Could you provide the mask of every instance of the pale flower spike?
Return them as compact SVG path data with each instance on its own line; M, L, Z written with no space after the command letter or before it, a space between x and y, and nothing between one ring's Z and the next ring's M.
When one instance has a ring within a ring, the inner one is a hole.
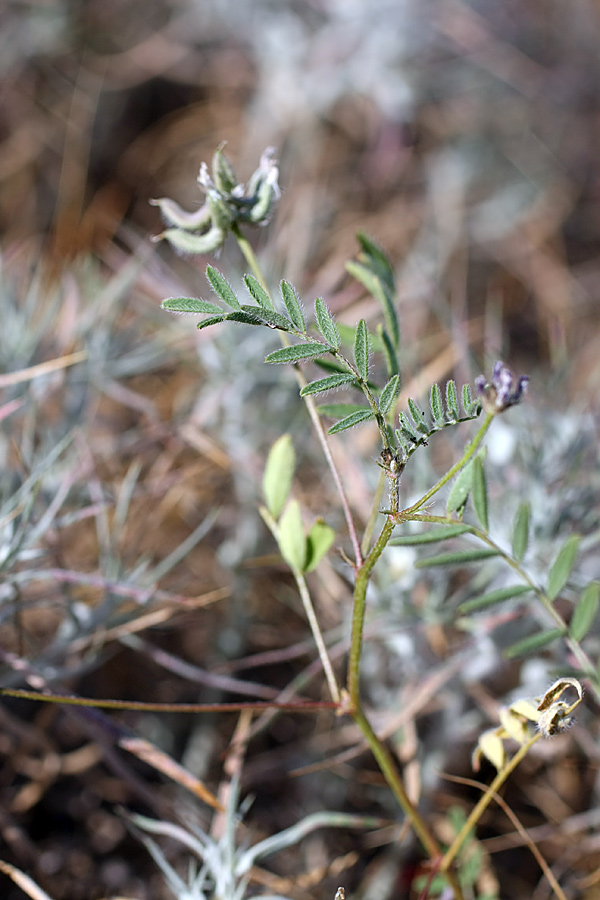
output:
M474 380L477 391L481 398L484 409L488 413L494 415L520 403L525 393L530 379L528 375L521 375L517 380L511 371L502 361L497 361L494 365L491 383L486 381L485 376L481 375Z
M191 213L184 210L174 201L168 198L150 200L151 204L159 207L163 218L170 227L153 239L157 241L165 239L177 250L185 254L204 254L217 252L222 246L229 231L237 229L240 224L266 225L280 196L279 173L275 148L269 147L262 153L259 164L246 185L238 180L235 170L223 152L223 144L214 153L210 171L205 161L201 164L197 183L206 196L206 202L198 209Z

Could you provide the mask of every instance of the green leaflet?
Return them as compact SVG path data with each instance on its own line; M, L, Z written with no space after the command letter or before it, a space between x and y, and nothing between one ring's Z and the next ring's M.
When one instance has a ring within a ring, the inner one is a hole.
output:
M297 500L293 499L288 503L279 520L279 538L278 542L281 555L293 571L301 573L305 568L307 553L300 506Z
M287 332L289 332L292 324L286 317L274 311L260 307L261 308L251 305L242 305L241 310L245 313L260 320L261 322L269 327ZM233 315L229 314L228 318Z
M469 384L464 384L462 387L462 403L465 414L469 417L474 417L480 413L482 407L479 399L473 400L471 394L471 389Z
M462 551L451 552L428 558L429 559L420 560L415 563L415 568L424 568L437 566L456 565L462 565L482 561L486 559L498 556L498 551L491 549L477 549Z
M439 426L443 426L444 422L445 422L443 404L441 391L438 384L434 383L431 387L430 394L430 409L434 423Z
M258 307L248 306L245 311L241 308L225 315L225 320L238 323L259 326L265 324L264 320L260 314L263 311Z
M534 589L526 585L514 585L509 587L498 589L464 602L459 605L458 610L459 614L464 614L483 609L532 591Z
M569 632L572 638L578 642L582 640L590 630L597 614L600 598L600 583L596 582L591 582L584 590L582 596L577 604L569 625Z
M361 258L363 262L368 261L369 267L377 276L383 285L393 294L395 290L395 282L393 269L383 249L374 241L362 232L359 232L356 236L362 251Z
M554 600L558 595L566 583L573 567L579 546L580 538L578 535L571 535L563 545L554 563L551 568L548 578L548 586L546 592L550 600Z
M381 414L385 416L389 411L397 396L399 387L399 375L397 374L392 376L384 387L379 398L379 407Z
M459 417L459 411L456 387L456 384L453 380L449 380L446 384L446 403L447 413L449 421L457 421Z
M225 278L217 269L209 264L206 269L206 276L214 291L220 299L233 309L239 309L240 305L233 290Z
M373 414L372 410L366 408L356 412L339 421L328 430L328 434L335 434L359 424L369 419L373 418Z
M322 379L316 380L308 384L300 390L300 395L303 396L320 393L348 384L356 383L355 375L341 373L328 376Z
M504 654L507 658L514 658L519 656L528 655L549 645L564 635L561 629L552 629L535 634L516 642L505 649Z
M205 328L219 323L225 321L226 317L225 315L219 315L210 317L198 322L196 327L200 330Z
M268 293L255 276L248 274L243 277L244 284L248 292L252 298L258 305L264 309L274 311L273 303Z
M306 540L306 559L304 571L309 572L313 571L329 550L335 539L335 530L325 523L323 519L320 518L315 521L308 534Z
M338 350L340 346L340 338L334 322L329 311L326 306L322 298L317 298L315 302L315 312L316 322L320 332L326 341L333 350Z
M483 462L484 452L479 452L473 461L472 486L472 493L473 505L478 518L485 532L488 532L488 503L487 486Z
M364 381L368 381L369 353L369 347L368 334L365 320L361 319L356 328L354 347L354 357L357 369L361 377Z
M424 435L429 435L430 431L424 413L413 399L409 397L407 403L411 417L418 432Z
M312 342L308 342L279 349L267 355L264 362L271 363L293 363L312 358L319 355L329 352L327 347L322 343Z
M294 288L289 282L282 280L280 284L280 288L281 296L289 316L295 327L299 332L306 333L306 326L300 302Z
M463 524L452 525L439 527L419 534L411 534L392 538L389 543L391 545L410 546L438 542L458 536L467 533L471 533L472 529L469 525Z
M161 307L165 310L178 313L193 314L209 313L215 315L223 314L223 309L215 304L199 298L187 297L180 297L176 298L167 298L162 302Z
M451 487L447 502L447 513L449 514L455 511L460 512L465 508L472 485L473 469L472 460L459 472Z
M383 253L373 242L361 235L359 239L364 251L360 256L360 262L349 261L346 265L346 270L365 287L368 292L380 303L384 315L385 325L393 347L397 351L400 340L398 320L394 303L394 295L395 291L393 273Z
M515 516L512 539L512 548L515 559L520 562L524 557L528 546L529 538L530 506L526 501L520 504Z

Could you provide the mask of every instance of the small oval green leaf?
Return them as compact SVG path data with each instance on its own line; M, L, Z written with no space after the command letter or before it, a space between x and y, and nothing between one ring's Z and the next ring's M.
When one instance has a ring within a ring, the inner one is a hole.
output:
M333 350L338 350L340 345L340 338L333 319L322 298L317 298L315 302L315 312L316 322L320 332L326 341Z
M325 523L323 519L319 518L315 522L307 535L306 544L307 550L304 572L310 572L314 570L332 546L335 539L335 530Z
M504 655L508 658L514 658L519 656L528 655L547 646L564 635L562 629L553 629L535 634L516 642L504 650Z
M563 545L554 563L551 568L548 579L547 596L554 601L566 583L573 567L579 546L580 538L578 535L571 535Z
M591 582L585 589L576 607L570 622L569 629L571 637L578 642L582 640L586 636L593 624L597 613L600 599L600 583L596 582Z
M208 265L206 269L206 276L214 291L220 299L233 309L240 309L240 304L232 288L224 277L215 267Z
M365 408L350 415L339 421L328 430L328 434L332 435L340 432L373 418L373 412L369 409Z
M530 506L526 501L520 504L516 514L513 527L512 546L513 554L516 560L520 562L524 557L528 546L529 540Z
M289 496L295 468L296 455L290 434L284 434L274 442L270 450L265 468L262 485L266 507L273 518L277 519L281 513Z
M488 503L487 486L484 468L481 454L478 454L473 461L472 488L472 493L473 505L478 518L485 532L488 532Z
M362 379L368 381L369 351L369 345L367 328L365 320L361 319L356 328L354 347L354 357L357 369Z
M177 298L169 298L164 300L161 305L163 309L173 312L187 314L199 314L203 313L216 314L223 314L223 309L215 304L199 298L187 297L179 297Z
M280 288L281 296L289 316L296 329L302 333L306 333L306 326L300 302L293 285L283 279L280 284Z
M279 549L283 558L293 571L301 573L305 569L307 551L300 506L297 500L291 499L285 508L279 521L278 538Z
M305 396L324 392L356 381L354 375L350 374L341 374L332 375L312 382L304 386L300 392L300 396Z
M315 342L308 342L279 349L271 353L265 358L265 362L270 363L293 363L312 358L328 352L328 348L324 344Z

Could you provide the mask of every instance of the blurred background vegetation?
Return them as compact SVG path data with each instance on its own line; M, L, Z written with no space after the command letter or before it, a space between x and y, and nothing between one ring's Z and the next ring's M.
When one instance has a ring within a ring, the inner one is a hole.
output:
M1 682L100 697L180 702L275 697L297 676L305 694L323 695L319 669L294 589L257 517L256 506L265 451L284 428L293 433L301 463L298 489L305 507L344 528L291 377L260 362L272 346L262 334L201 331L158 310L164 296L207 295L203 259L183 259L149 240L162 226L149 199L168 195L190 210L202 200L195 182L199 166L222 141L242 178L249 177L266 145L278 147L283 193L275 221L252 236L270 283L289 278L309 304L320 294L345 323L377 318L376 307L343 272L360 228L384 246L395 266L403 337L405 394L423 395L433 380L470 381L499 357L532 377L530 400L497 430L491 449L499 527L523 496L531 496L541 571L570 530L585 535L581 577L598 578L598 436L600 241L600 10L595 2L415 0L5 0L0 9L0 417ZM93 715L11 700L1 706L0 822L4 858L28 873L56 900L169 897L154 864L114 812L119 805L166 817L206 815L151 768L123 751L118 741L131 727L217 788L236 716ZM421 789L443 835L448 808L471 804L478 791L445 783L439 771L468 776L470 750L501 699L523 683L544 690L552 668L570 664L561 653L508 662L500 654L521 621L518 612L486 618L470 636L455 627L453 612L468 592L469 573L416 576L411 555L399 547L374 589L366 690L417 794ZM353 728L331 729L331 719L281 716L256 724L241 774L243 792L258 796L248 821L257 834L271 833L324 806L396 817L394 806ZM541 746L507 795L576 896L598 897L597 711L590 700L585 732L566 736L560 752ZM316 836L261 875L272 889L301 900L334 896L337 883L364 900L407 897L418 856L391 834ZM546 897L536 864L499 810L483 822L481 877L500 898ZM367 428L333 446L357 516L366 522L377 476L375 435ZM333 559L316 578L320 618L340 661L346 650L350 595L341 559ZM453 448L442 443L408 478L406 493L420 490ZM236 246L227 244L217 264L236 286L245 268ZM327 769L292 778L292 771L332 758ZM2 875L1 896L19 900L25 895Z

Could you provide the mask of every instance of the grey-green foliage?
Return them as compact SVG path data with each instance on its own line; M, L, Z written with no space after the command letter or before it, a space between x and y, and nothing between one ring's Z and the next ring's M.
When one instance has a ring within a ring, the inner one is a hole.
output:
M226 822L222 836L217 839L196 827L184 828L169 821L157 820L136 814L128 816L126 821L130 829L142 842L161 870L167 886L176 900L243 900L249 895L250 871L263 859L296 844L315 831L322 828L371 829L379 827L384 823L377 818L325 811L308 815L290 827L253 844L249 844L239 827L243 812L249 805L243 803L241 813L237 807L239 796L237 783L233 783L225 816ZM159 844L148 835L165 838L181 846L189 856L188 874L185 880L168 861ZM279 895L265 895L263 900L286 900Z

